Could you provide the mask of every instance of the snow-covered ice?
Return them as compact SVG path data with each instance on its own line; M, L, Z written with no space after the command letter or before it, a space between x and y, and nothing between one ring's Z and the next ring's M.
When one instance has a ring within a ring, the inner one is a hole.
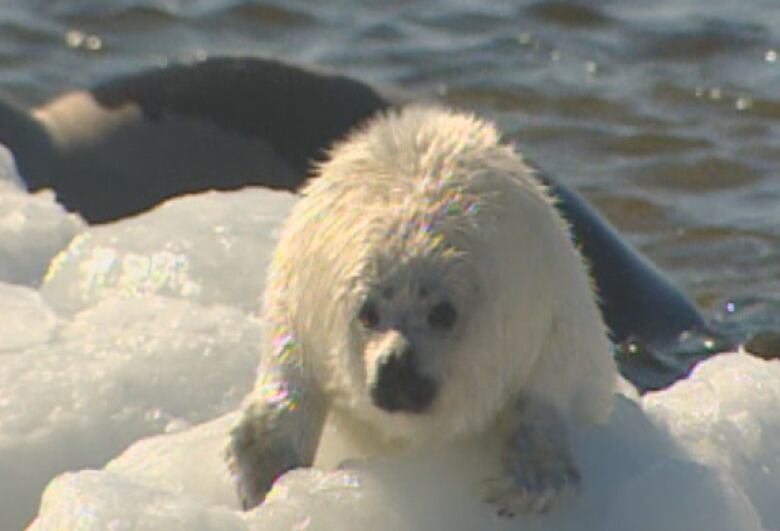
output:
M85 228L84 222L78 216L65 214L64 210L55 200L53 192L43 191L32 195L21 189L19 184L5 177L11 169L7 166L0 170L0 281L36 286L47 269L51 258L65 246L74 235ZM0 155L0 168L4 159ZM4 151L0 144L0 154Z
M253 189L237 193L206 193L169 202L144 215L82 231L52 263L40 292L58 312L70 313L84 309L99 300L124 295L140 297L155 294L191 300L207 305L217 303L226 304L249 311L256 310L263 287L263 275L274 240L274 230L294 201L292 193Z
M464 445L442 450L422 449L414 453L368 461L347 462L337 471L303 469L283 475L264 505L246 514L238 510L233 488L222 459L228 428L238 419L235 412L180 432L141 440L101 470L79 471L60 476L47 488L35 530L74 528L79 521L82 529L117 529L266 530L312 529L443 530L505 529L643 531L660 530L755 531L778 528L778 509L760 502L780 492L776 450L752 451L750 463L744 459L752 444L739 445L721 438L722 433L747 430L780 434L780 413L766 409L744 409L737 419L729 411L747 396L764 393L768 384L776 388L759 401L779 400L780 365L739 354L718 357L702 365L689 381L642 399L618 397L615 413L608 425L575 433L575 450L584 479L582 495L552 514L534 518L499 519L479 498L479 481L494 467L481 444ZM740 391L733 389L717 398L720 413L712 415L711 395L701 402L690 395L691 387L716 388L735 377L751 382ZM701 449L700 435L716 440L717 456ZM750 496L750 485L760 481L763 495ZM693 435L686 427L695 424L698 435L691 438L678 435L678 430ZM736 475L726 462L741 466Z
M204 194L172 200L147 214L94 228L62 210L48 193L31 195L21 191L10 158L0 155L0 530L22 529L30 523L33 530L184 530L395 529L450 530L499 529L633 531L654 530L761 531L780 527L780 364L737 353L718 356L699 365L688 380L641 398L628 391L618 397L614 414L606 426L580 429L571 435L583 478L582 493L554 512L534 518L499 519L480 499L480 481L494 469L489 440L364 461L348 461L337 470L301 469L283 475L262 507L242 513L223 460L228 431L237 418L239 403L253 383L261 331L255 315L276 227L294 200L289 194L264 190Z

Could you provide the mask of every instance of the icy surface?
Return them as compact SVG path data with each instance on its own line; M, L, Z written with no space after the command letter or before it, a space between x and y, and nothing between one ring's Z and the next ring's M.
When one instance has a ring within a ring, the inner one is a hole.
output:
M53 256L62 250L75 235L86 227L82 219L74 214L69 214L55 201L53 192L43 191L32 195L26 192L16 180L11 178L16 175L7 151L0 144L0 281L38 286Z
M17 351L38 344L47 342L52 336L58 320L53 310L45 303L37 290L24 286L0 282L0 321L2 325L2 333L0 337L0 358L9 351Z
M717 357L699 366L691 379L678 383L671 392L653 394L645 398L644 406L647 413L667 428L693 459L722 471L735 480L760 514L766 527L775 530L780 529L780 425L780 361L765 362L751 357L734 355Z
M262 329L254 316L277 226L294 199L283 193L255 190L179 198L137 218L91 228L58 207L49 194L28 195L15 185L14 169L0 152L0 352L0 354L0 530L23 529L38 513L31 530L281 530L300 529L445 530L487 529L636 531L653 530L761 531L780 527L780 364L737 354L719 356L700 365L688 380L642 399L630 394L618 397L614 414L605 427L576 429L571 435L583 479L583 491L554 512L535 518L500 519L480 497L480 482L496 471L490 440L370 460L346 462L339 470L300 469L281 477L265 504L248 513L240 511L223 457L228 432L237 419L239 402L253 383Z
M230 478L221 459L230 426L238 419L236 412L181 432L142 440L107 465L103 471L82 471L58 477L46 490L41 514L32 529L58 529L59 522L72 521L85 511L96 520L84 529L106 529L111 522L120 522L127 529L231 529L276 530L302 529L449 530L498 529L644 531L688 531L692 530L755 531L774 528L776 513L755 503L741 478L697 450L696 445L676 433L694 424L717 439L727 418L707 415L708 405L701 401L690 401L689 386L718 386L726 373L748 380L761 374L765 384L780 385L780 365L733 353L708 361L686 382L641 400L618 397L614 415L606 426L579 430L574 434L576 455L585 481L580 496L553 513L539 517L508 520L496 517L490 506L480 501L480 481L496 470L489 442L432 449L380 459L347 462L337 471L302 469L285 474L278 482L264 505L248 513L239 512ZM780 492L777 476L770 469L777 453L760 454L742 473L749 482L763 477L767 494ZM780 435L780 413L769 409L743 410L743 419L769 433ZM741 392L732 388L734 396L718 395L724 412L762 388L749 385ZM722 459L735 460L744 454L745 446L721 447ZM658 404L670 405L670 409L656 409ZM687 408L674 409L687 400Z
M4 145L0 145L0 181L4 181L15 185L21 189L24 187L23 182L18 172L13 155Z
M238 193L208 193L167 202L151 212L112 224L94 227L76 237L66 251L54 260L42 288L43 296L59 311L70 313L80 310L101 299L119 296L142 296L156 294L187 299L207 304L222 303L249 310L256 309L262 292L264 271L275 237L274 229L294 202L292 193L248 189Z
M23 509L32 517L41 490L52 476L68 469L99 466L138 438L202 421L234 408L253 383L260 332L257 322L231 307L200 307L189 302L153 297L143 299L105 300L55 327L48 340L2 352L0 375L0 489L0 521Z

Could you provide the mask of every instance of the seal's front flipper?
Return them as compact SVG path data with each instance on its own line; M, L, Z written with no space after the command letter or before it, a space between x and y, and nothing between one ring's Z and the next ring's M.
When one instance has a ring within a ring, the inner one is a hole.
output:
M485 501L495 505L499 516L512 517L518 514L544 513L555 507L564 499L574 495L579 491L580 475L573 461L567 442L565 425L553 407L531 399L519 399L515 407L506 412L501 422L502 452L501 456L502 476L488 479L483 483L483 494Z

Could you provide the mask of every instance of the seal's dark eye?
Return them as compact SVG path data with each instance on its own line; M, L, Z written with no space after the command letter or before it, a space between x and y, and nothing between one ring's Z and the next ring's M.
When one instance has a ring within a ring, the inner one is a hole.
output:
M358 319L362 325L369 329L373 329L376 328L380 320L379 313L375 303L369 300L365 302L360 309L358 315Z
M457 319L457 311L451 302L447 301L442 301L433 306L428 316L428 324L432 327L446 330L452 328Z

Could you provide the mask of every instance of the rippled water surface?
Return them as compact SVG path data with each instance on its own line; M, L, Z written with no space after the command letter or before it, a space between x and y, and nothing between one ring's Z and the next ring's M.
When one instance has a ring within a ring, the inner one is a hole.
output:
M434 1L401 2L180 0L3 0L0 10L0 90L27 104L40 103L58 92L172 60L222 54L272 56L304 64L321 65L371 82L429 93L493 117L537 163L587 195L623 233L675 279L712 318L743 336L761 329L780 329L780 2L776 0L730 0Z

